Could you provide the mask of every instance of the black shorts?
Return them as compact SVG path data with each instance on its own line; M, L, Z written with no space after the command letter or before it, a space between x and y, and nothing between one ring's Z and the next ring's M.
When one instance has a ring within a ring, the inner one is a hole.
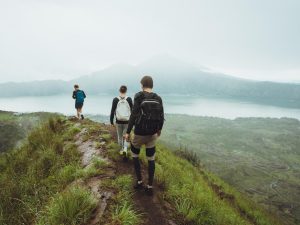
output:
M83 107L83 103L79 103L75 102L75 109L81 109Z

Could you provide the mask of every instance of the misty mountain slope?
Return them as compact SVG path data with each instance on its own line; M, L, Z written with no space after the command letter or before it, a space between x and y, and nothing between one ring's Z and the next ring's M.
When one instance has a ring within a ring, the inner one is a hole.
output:
M29 96L39 96L54 95L62 93L67 93L69 88L69 83L61 80L45 80L43 81L21 82L20 83L16 82L12 82L0 84L1 91L1 97L11 97L16 96L20 97Z
M136 90L140 87L134 87L138 85L137 80L139 73L136 67L125 64L117 64L107 68L101 71L95 72L90 75L81 77L77 79L73 80L69 82L72 88L72 84L78 83L87 93L93 94L102 93L100 94L107 93L115 93L121 85L127 85L130 90Z
M28 133L35 127L39 124L47 120L52 114L43 112L37 113L18 114L12 112L0 111L0 153L12 149L25 138Z
M142 192L134 192L132 187L134 179L131 160L125 163L118 153L118 146L114 140L115 132L111 127L88 120L80 121L76 119L57 116L51 118L48 122L33 130L24 145L4 155L0 155L0 183L1 187L0 198L0 220L2 224L9 225L30 224L43 225L72 224L76 225L85 224L91 225L100 224L114 225L118 224L147 225L161 224L166 225L172 224L181 225L185 224L202 225L206 224L219 225L278 225L282 223L273 218L252 202L219 179L206 171L198 163L197 158L188 152L178 152L174 154L165 147L160 145L157 148L156 174L155 185L156 189L154 197L150 198ZM147 164L146 157L142 153L142 163L143 169ZM157 218L153 219L154 214Z
M114 93L123 84L127 85L131 93L140 90L140 80L143 75L147 74L153 76L154 80L155 90L163 94L205 95L213 97L238 99L266 104L300 108L300 84L279 83L255 81L243 79L216 73L210 73L176 59L166 56L154 58L152 58L136 66L124 64L117 64L97 72L69 81L39 81L23 83L6 83L0 84L0 87L3 91L3 97L8 96L27 96L52 95L71 92L74 84L77 83L89 94L108 93Z
M186 148L196 153L206 168L219 176L231 185L244 193L250 198L270 211L275 213L286 220L296 224L300 224L300 179L299 175L300 171L300 122L295 119L283 118L279 119L269 118L238 118L233 120L209 117L199 117L183 115L167 115L161 140L165 144L171 148Z

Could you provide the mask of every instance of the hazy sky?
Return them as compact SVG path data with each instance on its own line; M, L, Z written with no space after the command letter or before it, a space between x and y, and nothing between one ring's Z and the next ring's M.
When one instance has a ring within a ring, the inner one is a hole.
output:
M115 63L123 62L133 64L137 64L157 54L168 54L198 66L204 66L213 70L251 79L269 80L300 81L300 0L151 0L147 1L139 0L7 0L0 0L0 82L13 81L22 81L38 79L69 79L95 71Z

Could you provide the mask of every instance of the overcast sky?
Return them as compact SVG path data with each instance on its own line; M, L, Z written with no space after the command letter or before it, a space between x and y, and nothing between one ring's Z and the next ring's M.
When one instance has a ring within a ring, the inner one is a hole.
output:
M151 0L147 1L139 0L36 0L0 0L0 82L13 81L23 81L49 79L62 79L66 80L93 72L116 63L124 63L137 64L149 58L159 54L167 54L198 66L208 67L212 70L246 78L264 80L291 81L300 80L300 0Z

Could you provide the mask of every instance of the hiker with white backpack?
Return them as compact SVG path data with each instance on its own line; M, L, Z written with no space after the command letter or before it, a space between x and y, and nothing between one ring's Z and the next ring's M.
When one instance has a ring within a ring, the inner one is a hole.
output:
M110 121L111 125L114 125L114 117L115 119L116 127L118 139L118 143L120 146L120 154L123 155L127 156L128 151L127 151L129 144L124 138L124 136L127 130L128 126L129 119L131 114L133 103L131 98L126 95L127 91L127 87L124 85L122 85L119 90L119 96L114 98L112 104L111 112L110 117Z

